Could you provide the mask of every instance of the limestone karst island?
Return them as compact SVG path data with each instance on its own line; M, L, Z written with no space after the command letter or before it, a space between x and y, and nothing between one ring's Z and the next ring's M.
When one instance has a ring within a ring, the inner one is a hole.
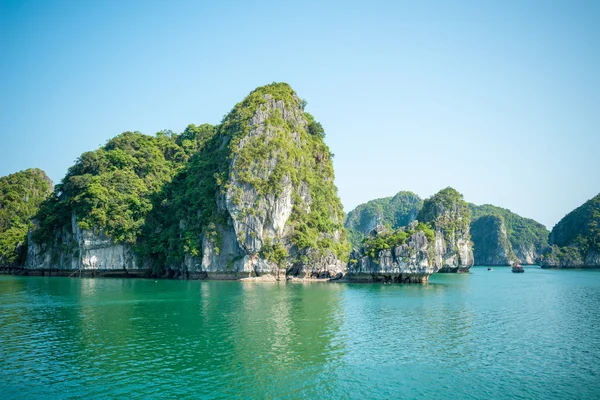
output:
M387 400L600 400L600 0L455 1L91 0L0 0L0 400L192 399Z
M373 200L358 207L345 216L334 182L333 156L325 141L325 130L318 121L304 109L306 102L287 83L275 83L257 88L231 110L219 125L189 125L181 135L165 130L151 136L136 132L121 133L96 150L83 153L56 187L41 169L31 169L0 178L0 261L5 272L30 275L101 276L133 276L176 279L316 280L397 283L426 282L433 272L467 272L474 265L500 266L521 263L555 268L580 267L600 267L600 194L564 217L549 233L543 225L497 206L467 204L460 193L449 187L424 200L412 192L400 192L393 197Z

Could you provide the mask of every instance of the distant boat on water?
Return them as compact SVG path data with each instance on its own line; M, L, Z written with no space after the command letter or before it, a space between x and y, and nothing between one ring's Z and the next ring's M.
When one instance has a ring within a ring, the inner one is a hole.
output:
M524 269L520 261L519 261L512 263L512 272L515 273L524 273Z
M488 267L488 271L493 271L493 268L492 267Z

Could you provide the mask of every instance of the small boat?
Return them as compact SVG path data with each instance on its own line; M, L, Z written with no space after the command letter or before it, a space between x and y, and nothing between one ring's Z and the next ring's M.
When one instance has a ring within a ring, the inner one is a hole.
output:
M489 271L493 271L493 268L492 267L488 267L487 271L488 270Z
M518 261L512 264L512 272L515 273L524 273L524 269L520 261Z

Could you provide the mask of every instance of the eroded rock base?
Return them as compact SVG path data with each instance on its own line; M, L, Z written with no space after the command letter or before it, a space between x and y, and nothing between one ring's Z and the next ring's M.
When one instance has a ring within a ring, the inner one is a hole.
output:
M348 282L373 283L427 283L429 278L430 274L419 274L387 273L350 273L346 275L344 280Z

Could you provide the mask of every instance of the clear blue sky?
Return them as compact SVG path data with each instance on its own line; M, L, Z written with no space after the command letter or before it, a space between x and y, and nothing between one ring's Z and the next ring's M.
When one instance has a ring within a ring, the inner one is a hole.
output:
M147 1L0 1L0 176L31 167L43 168L54 181L60 181L73 161L84 151L93 150L124 130L136 130L150 134L165 128L178 132L191 123L215 123L256 86L277 81L287 81L308 104L307 108L325 127L329 146L335 154L336 183L347 212L362 202L409 189L424 197L451 185L476 204L493 203L539 221L551 228L565 214L600 192L600 1L550 1L386 2L236 1L203 2Z

